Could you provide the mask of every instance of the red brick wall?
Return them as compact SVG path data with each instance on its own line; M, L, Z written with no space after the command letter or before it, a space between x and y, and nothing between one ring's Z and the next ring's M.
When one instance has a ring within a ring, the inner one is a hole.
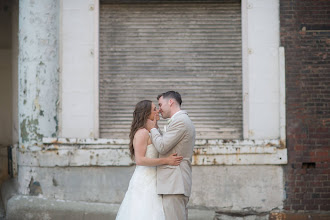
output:
M285 47L286 75L286 109L287 131L288 165L285 169L286 189L287 197L284 207L287 210L304 210L308 211L317 210L325 211L330 209L330 156L329 152L330 148L330 0L280 0L280 12L281 46Z

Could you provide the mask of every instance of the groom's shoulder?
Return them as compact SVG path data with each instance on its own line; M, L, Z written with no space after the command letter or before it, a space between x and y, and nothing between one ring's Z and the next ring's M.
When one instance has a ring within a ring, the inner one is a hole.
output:
M177 116L176 120L186 123L189 122L187 123L191 123L191 119L189 117L188 113L185 111L182 112L182 113Z

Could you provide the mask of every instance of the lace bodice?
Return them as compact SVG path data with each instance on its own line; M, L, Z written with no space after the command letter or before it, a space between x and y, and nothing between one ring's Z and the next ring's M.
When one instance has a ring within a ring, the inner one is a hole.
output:
M147 179L150 178L154 178L156 175L156 167L154 166L150 166L136 165L136 169L134 175L139 176ZM145 157L150 158L158 158L159 153L158 152L154 146L155 145L151 144L147 146L147 151L146 149ZM139 179L138 177L137 179Z
M147 146L147 150L145 156L149 158L158 158L159 154L157 150L156 149L153 144L151 144Z

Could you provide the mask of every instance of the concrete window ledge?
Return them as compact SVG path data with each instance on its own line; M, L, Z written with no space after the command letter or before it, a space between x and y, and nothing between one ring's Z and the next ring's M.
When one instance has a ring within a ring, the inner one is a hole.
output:
M18 165L43 167L66 166L130 166L135 164L129 157L128 140L120 139L89 139L67 138L44 138L42 147L34 147L32 148L20 146L19 150ZM287 163L287 149L282 147L279 140L196 140L192 164L197 165L282 165Z
M287 149L282 147L279 140L197 140L196 145L194 151L193 161L193 165L276 165L287 164Z

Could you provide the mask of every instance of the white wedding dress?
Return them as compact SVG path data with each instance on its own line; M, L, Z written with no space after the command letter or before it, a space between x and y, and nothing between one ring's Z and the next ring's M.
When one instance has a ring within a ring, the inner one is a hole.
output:
M129 186L118 212L116 219L117 220L165 220L165 216L163 210L162 197L156 193L156 167L141 166L137 165L130 181ZM153 144L147 145L146 157L151 158L158 158L158 153Z

